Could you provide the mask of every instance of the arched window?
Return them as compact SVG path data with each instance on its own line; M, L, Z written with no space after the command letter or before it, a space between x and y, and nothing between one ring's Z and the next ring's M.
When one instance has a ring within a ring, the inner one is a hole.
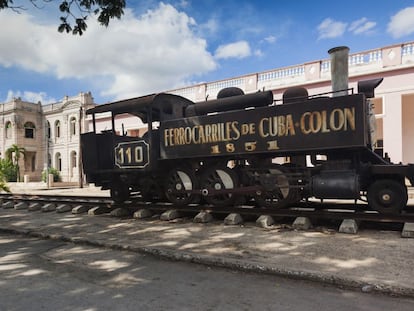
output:
M46 134L45 132L46 138L50 139L51 135L51 133L50 122L48 121L46 121Z
M59 152L55 154L55 167L58 171L62 171L62 160L61 155Z
M24 124L25 138L31 138L31 139L35 138L35 126L33 122L27 122Z
M5 125L5 138L9 139L10 137L11 139L12 133L12 125L10 121L7 121Z
M72 136L76 135L76 119L75 117L71 117L70 122L70 135Z
M55 123L55 137L58 138L59 138L61 134L60 131L60 126L61 128L60 122L58 119Z

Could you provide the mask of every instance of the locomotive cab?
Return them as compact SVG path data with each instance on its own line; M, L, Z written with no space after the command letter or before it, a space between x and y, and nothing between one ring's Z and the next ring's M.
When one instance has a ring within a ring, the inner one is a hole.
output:
M110 189L112 199L117 202L126 201L132 192L139 192L144 193L154 186L141 180L154 180L147 177L161 169L158 162L159 158L159 134L158 127L161 120L180 117L184 108L192 102L171 94L154 94L97 106L87 111L92 117L92 132L81 134L82 159L87 181L106 189ZM107 119L111 123L111 128L99 128L98 119Z

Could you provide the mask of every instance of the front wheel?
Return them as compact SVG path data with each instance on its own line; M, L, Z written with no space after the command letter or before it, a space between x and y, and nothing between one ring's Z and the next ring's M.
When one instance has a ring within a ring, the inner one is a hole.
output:
M369 206L373 209L381 213L386 214L396 214L400 213L402 209L406 206L408 199L407 189L405 185L401 182L391 179L381 179L383 180L378 180L371 184L368 190L367 197Z
M165 184L165 195L168 200L175 205L180 206L185 206L191 203L197 202L198 196L190 192L198 188L198 182L193 171L189 169L185 168L178 168L172 170L167 176Z

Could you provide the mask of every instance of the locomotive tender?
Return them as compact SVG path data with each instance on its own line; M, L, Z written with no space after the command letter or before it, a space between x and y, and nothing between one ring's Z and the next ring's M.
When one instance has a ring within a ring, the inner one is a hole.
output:
M375 121L370 100L374 95L374 89L383 79L377 79L358 82L358 92L348 89L348 47L330 49L333 93L309 97L305 88L291 88L284 92L282 104L275 104L272 91L263 91L252 94L245 94L238 88L228 88L219 92L216 100L197 103L176 95L160 93L97 106L87 111L93 117L93 132L81 134L82 159L87 180L110 191L114 202L126 201L131 193L140 193L146 201L165 201L181 206L202 201L214 206L241 204L247 201L259 206L281 208L311 197L322 199L367 199L369 206L381 213L399 213L406 205L408 199L406 181L414 185L414 164L404 165L390 163L388 159L375 152ZM115 119L126 114L136 116L149 128L141 138L115 132ZM97 133L95 114L111 114L112 129ZM274 159L282 157L289 160L283 165L274 163Z

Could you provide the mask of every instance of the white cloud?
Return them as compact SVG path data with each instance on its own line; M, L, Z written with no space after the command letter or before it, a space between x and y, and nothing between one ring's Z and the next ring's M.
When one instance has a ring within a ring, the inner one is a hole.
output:
M376 22L369 21L366 17L364 17L351 23L350 27L347 29L355 34L363 34L370 33L375 26L376 26Z
M200 25L199 27L200 31L203 31L207 33L208 34L214 34L218 32L219 30L219 23L217 19L213 18L211 18L205 23Z
M399 12L392 16L387 28L387 32L394 38L399 38L414 33L414 7L408 7L399 11Z
M256 56L261 57L265 56L264 55L263 51L259 49L256 49L253 54Z
M241 59L247 57L251 55L251 50L249 45L248 42L244 41L240 41L236 42L224 45L220 45L216 50L215 54L215 58L220 59L236 58Z
M319 35L318 39L324 39L335 38L339 37L343 35L346 29L347 25L347 23L336 21L330 18L327 18L320 23L317 28L319 33Z
M44 92L37 92L39 93L28 91L22 91L24 92L19 91L15 91L9 90L7 96L6 102L8 102L14 99L15 98L21 98L22 100L34 103L42 102L40 103L45 104L54 103L58 101L54 98L50 97Z
M272 44L270 43L275 43L277 39L275 36L271 35L269 36L265 38L264 37L264 41L267 41L265 42Z
M137 18L130 10L126 10L122 20L113 20L108 28L99 26L93 19L89 20L87 32L81 37L57 33L56 24L50 25L40 24L30 16L6 11L0 12L0 27L9 30L0 32L0 41L2 45L0 52L0 64L7 67L14 66L41 73L48 73L60 78L71 78L106 81L107 85L99 85L104 90L103 94L121 98L146 94L150 92L159 91L180 86L195 73L205 73L215 69L217 65L213 57L207 50L206 40L196 36L193 30L196 24L192 18L169 5L161 3L158 7Z

